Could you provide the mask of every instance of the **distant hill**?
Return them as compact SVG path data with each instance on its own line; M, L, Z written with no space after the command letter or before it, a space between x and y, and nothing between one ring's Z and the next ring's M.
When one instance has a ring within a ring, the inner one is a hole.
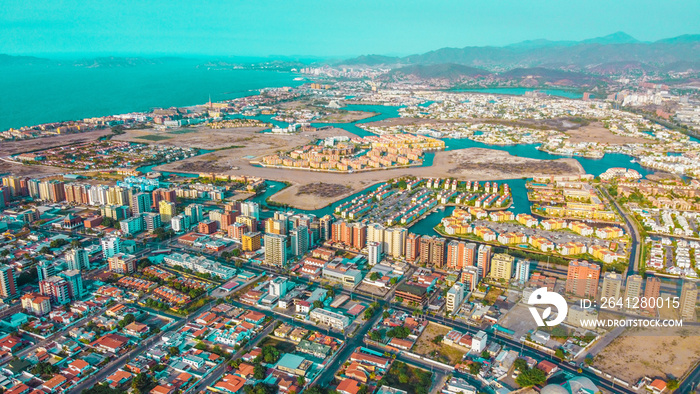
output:
M400 61L398 57L394 57L379 55L364 55L356 58L343 61L342 63L346 65L364 65L369 66L392 65L396 64Z
M30 56L15 56L4 54L0 54L0 65L6 66L7 65L38 65L51 64L53 60L36 57Z
M472 78L490 75L489 71L463 65L446 63L448 64L420 65L413 65L394 69L382 76L385 80L396 80L403 79L407 77L413 77L424 80L433 79L438 79L452 81L457 81L466 77Z
M601 79L587 73L559 70L541 67L534 68L518 68L501 73L496 76L497 79L508 80L519 80L521 85L525 85L538 86L546 84L568 86L591 86Z
M396 67L416 65L457 64L498 72L510 69L544 67L586 72L613 73L631 68L651 71L661 69L670 64L687 62L688 65L700 62L700 35L687 35L651 42L642 42L622 32L577 42L567 41L532 40L503 47L482 47L444 48L424 53L399 58L376 55L358 57L341 62L338 64L375 66L379 64Z

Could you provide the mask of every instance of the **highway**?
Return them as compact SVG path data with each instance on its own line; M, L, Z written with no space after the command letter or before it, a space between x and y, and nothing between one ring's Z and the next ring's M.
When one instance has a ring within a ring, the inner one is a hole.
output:
M630 275L638 274L641 254L640 251L642 243L640 234L635 224L628 216L625 210L624 211L617 201L610 196L607 190L603 187L599 188L609 201L611 201L625 221L629 232L630 232L632 241L630 255L631 266L628 269L627 274Z

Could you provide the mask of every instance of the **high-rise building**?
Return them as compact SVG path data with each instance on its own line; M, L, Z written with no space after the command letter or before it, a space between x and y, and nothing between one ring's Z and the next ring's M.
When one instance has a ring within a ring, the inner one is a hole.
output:
M177 213L177 207L175 202L166 201L162 199L159 203L158 208L161 220L161 222L166 223L170 221Z
M184 212L190 219L191 226L198 223L203 219L203 209L202 205L198 204L191 204L186 207L185 208Z
M236 223L236 219L238 215L238 211L226 211L221 216L220 222L220 226L221 230L227 232L229 227L234 224Z
M126 235L131 235L136 234L144 230L144 219L142 215L138 215L133 217L127 218L119 222L120 226L120 230Z
M121 238L113 236L111 237L101 238L101 244L103 252L104 258L107 259L117 254L121 253Z
M455 312L460 308L462 303L464 299L465 291L465 285L457 281L448 291L446 295L446 310L449 312Z
M124 188L120 186L112 186L107 189L107 204L112 205L130 205L129 193L128 189Z
M68 270L61 273L61 277L62 277L68 282L69 288L69 295L71 299L75 300L81 298L84 292L82 277L81 271L77 270Z
M242 251L255 251L261 248L261 242L262 236L260 232L248 232L243 234L241 239L242 247Z
M13 267L8 265L3 265L5 266L0 266L0 297L3 299L12 299L18 296L18 292L18 288L17 290L15 271Z
M271 234L286 235L287 233L287 221L285 220L269 218L265 222L265 232Z
M101 213L103 217L107 217L119 221L123 220L129 217L129 208L126 206L110 205L106 205L101 208Z
M409 233L406 238L405 257L407 261L412 262L416 261L420 256L420 237L414 233Z
M627 277L625 289L625 293L623 302L623 306L627 308L633 306L634 299L639 300L642 296L642 286L643 280L641 275L631 275Z
M482 278L490 272L490 264L491 260L492 248L490 245L483 244L478 247L477 262L477 267L479 270L479 276Z
M460 277L461 282L465 284L467 291L473 291L477 287L479 282L481 278L479 274L479 268L475 266L469 266L464 268L461 274L461 279Z
M69 303L71 299L70 292L70 285L64 278L57 276L52 276L40 282L39 281L40 292L41 294L49 297L53 305L63 305Z
M607 299L613 298L615 304L617 304L619 299L621 301L621 290L623 279L622 275L614 272L606 272L603 278L601 295L601 301L604 297Z
M566 284L566 292L571 293L579 297L591 298L595 299L597 295L600 272L600 267L596 264L585 261L580 261L576 260L569 263Z
M524 285L529 281L530 275L530 271L531 261L529 260L522 259L517 261L516 268L516 272L515 277L517 281L520 285Z
M368 262L371 266L377 264L382 261L382 243L374 241L367 241L367 248Z
M89 257L87 251L83 248L76 248L71 250L66 253L66 260L68 269L72 270L76 270L89 269L90 267Z
M150 232L152 232L156 229L162 227L161 215L157 213L148 212L141 215L143 222L143 230Z
M179 214L172 217L170 221L172 230L176 232L182 232L187 231L191 227L190 220L189 216L185 214Z
M285 296L287 292L287 279L283 277L275 277L270 281L269 286L269 294L276 297L281 298Z
M697 300L698 291L697 286L694 282L689 281L685 281L682 286L681 292L680 303L680 315L681 319L685 319L695 321L695 311Z
M130 201L129 205L133 216L137 216L143 213L150 212L152 204L151 197L149 193L140 192L132 195Z
M367 226L362 223L353 223L350 225L352 228L352 241L351 246L356 249L359 250L363 249L366 245L367 239Z
M241 202L241 215L244 216L248 216L252 217L256 220L260 220L260 207L258 203L245 201L247 202Z
M265 265L284 267L287 262L287 249L286 251L287 236L276 234L265 234L264 238L265 256Z
M24 310L33 314L39 316L45 315L51 312L51 308L50 297L45 296L37 293L25 293L21 298L21 303Z
M258 231L258 222L254 217L246 216L238 216L236 219L236 223L240 223L245 225L248 227L249 231L253 231L254 232Z
M474 243L467 243L462 241L452 240L447 244L447 254L446 265L448 269L460 270L467 266L474 266L474 261L476 246Z
M294 229L290 231L291 243L291 249L292 255L297 256L301 256L305 255L308 251L309 247L309 231L307 226L303 225L300 225Z
M128 274L132 273L136 271L137 264L137 260L135 256L127 254L122 253L118 253L108 259L109 269L111 271L120 274Z
M331 239L331 226L334 220L333 216L329 215L325 215L319 219L320 238L322 242Z
M407 232L408 232L406 228L387 228L384 232L384 243L382 251L386 256L390 256L397 259L404 256L405 243Z
M444 267L446 259L446 240L440 237L423 235L420 240L420 258L421 262L440 268Z
M376 223L372 223L367 226L367 242L377 242L382 244L382 250L386 250L388 248L384 244L384 238L385 228L380 224Z
M649 276L646 281L644 293L644 298L647 300L653 299L657 299L660 295L661 282L659 278L654 276ZM653 303L647 302L643 307L644 310L649 313L655 314L657 306L655 302Z
M2 185L8 187L10 191L11 197L17 197L27 195L26 191L24 191L21 185L21 181L19 177L13 176L7 176L2 178Z
M514 257L503 253L499 253L493 255L491 262L490 277L495 280L502 280L508 283L511 279L513 274L514 262Z
M241 240L243 235L249 231L248 227L244 224L240 223L234 223L228 227L227 233L229 237L237 240Z
M36 267L37 271L38 280L41 281L46 279L49 277L56 275L57 271L57 267L55 265L53 261L44 260L39 262L38 262Z

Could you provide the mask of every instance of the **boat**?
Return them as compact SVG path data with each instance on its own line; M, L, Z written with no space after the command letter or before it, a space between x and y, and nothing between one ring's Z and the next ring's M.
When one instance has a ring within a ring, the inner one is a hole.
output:
M636 161L637 160L634 159L630 160L630 163L636 163Z

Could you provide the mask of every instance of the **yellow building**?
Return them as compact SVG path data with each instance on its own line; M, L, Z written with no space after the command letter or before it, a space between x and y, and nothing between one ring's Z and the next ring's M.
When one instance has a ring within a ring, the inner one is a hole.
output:
M159 202L159 211L161 218L161 222L164 223L170 222L171 218L177 214L177 208L175 203L163 200Z
M491 262L491 268L490 275L492 279L497 280L503 279L505 281L510 281L513 273L514 261L514 257L506 254L500 253L493 256Z
M242 251L253 251L257 250L261 248L261 239L262 237L260 232L249 232L242 235L241 239L242 245Z

